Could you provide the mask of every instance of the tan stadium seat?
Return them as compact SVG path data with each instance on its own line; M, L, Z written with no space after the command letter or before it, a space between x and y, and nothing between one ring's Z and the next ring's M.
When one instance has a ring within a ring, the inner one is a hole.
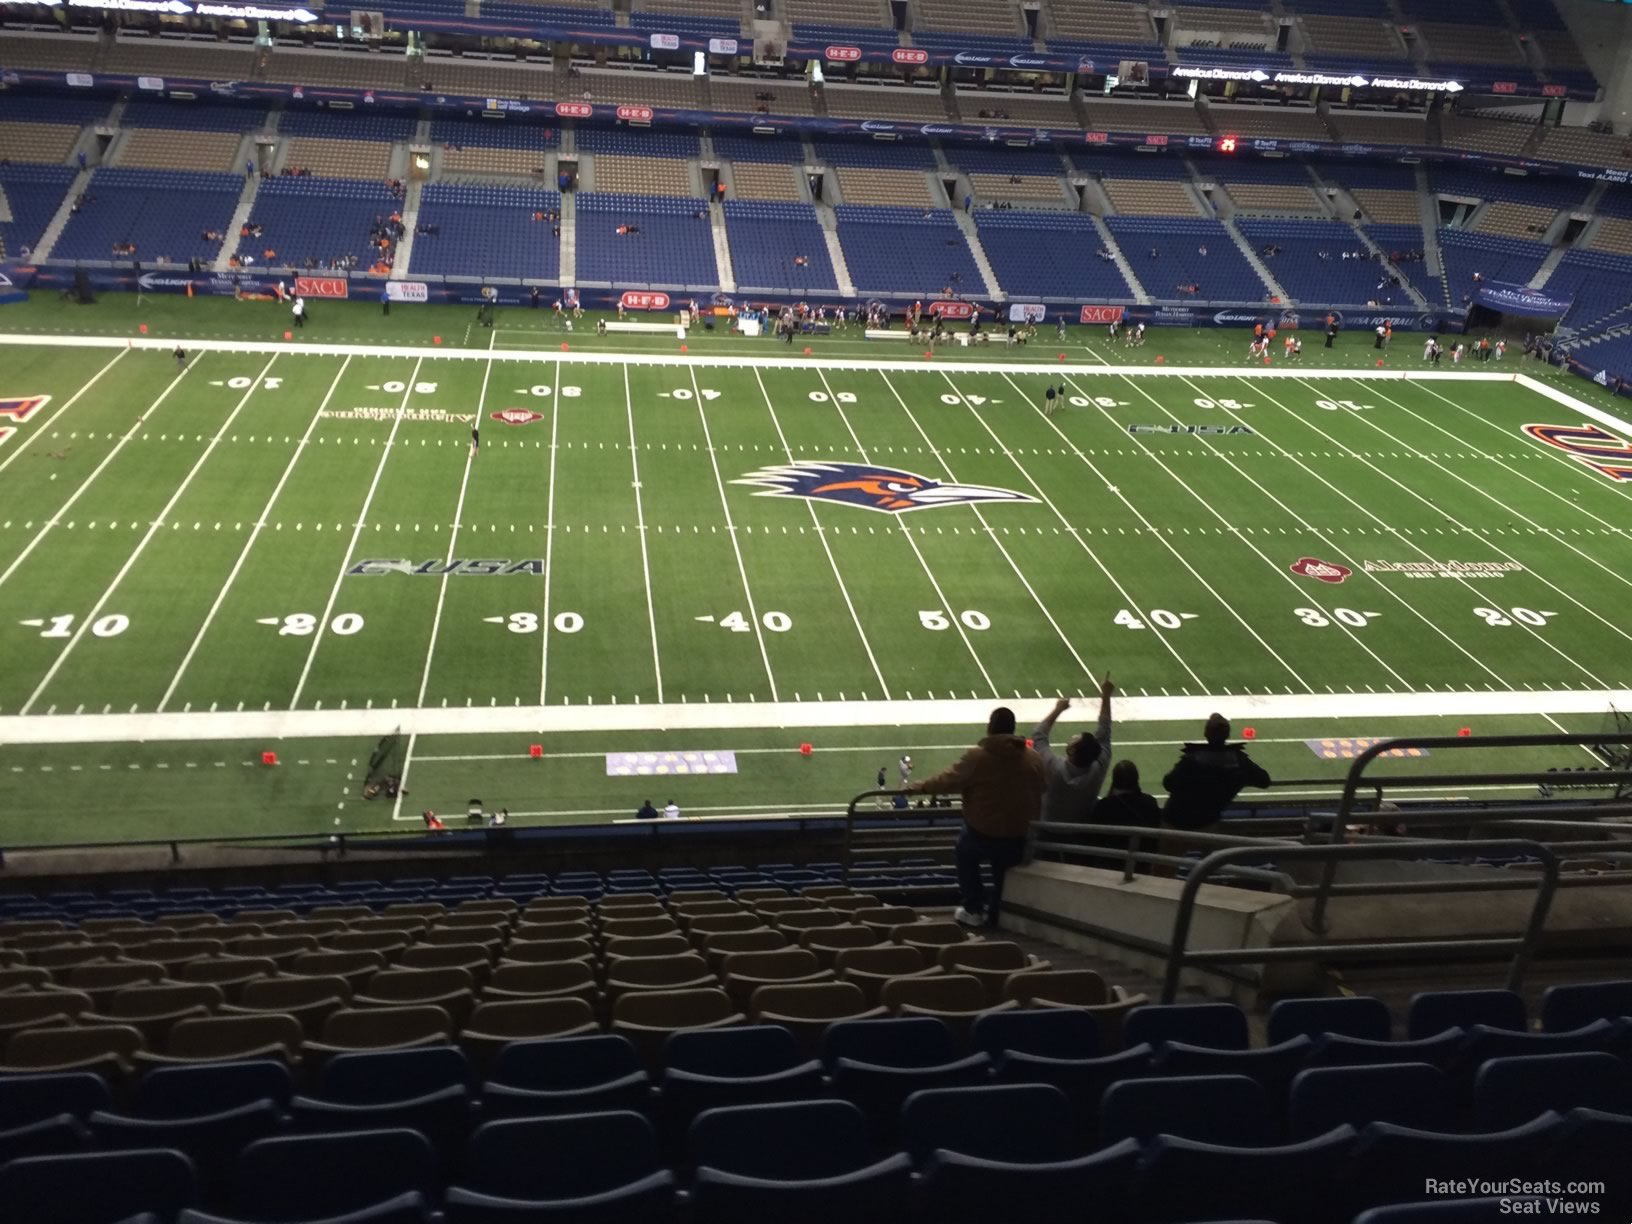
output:
M580 897L546 897L533 899L522 909L522 920L527 922L588 920L590 909L588 902Z
M851 925L848 915L838 911L825 909L791 911L771 916L770 920L773 925L795 937L808 930Z
M826 897L823 902L827 907L853 916L857 912L863 909L879 908L878 898L872 895L847 893L842 895Z
M437 1006L422 1006L347 1008L331 1014L325 1023L321 1041L304 1043L303 1052L306 1057L322 1059L347 1052L418 1047L445 1044L451 1039L454 1028L448 1012Z
M453 928L435 927L426 931L419 940L420 946L431 947L464 946L479 946L484 949L490 959L495 959L505 943L504 933L489 927L457 927Z
M716 889L681 889L669 894L669 905L679 908L685 908L697 903L724 901L732 900L730 895L722 890Z
M233 955L270 959L279 966L280 971L286 971L301 955L319 950L321 945L315 936L281 936L270 935L237 939L232 946Z
M512 921L521 908L515 900L507 898L468 899L459 903L450 918L460 914L475 914L480 913L501 916L507 921Z
M532 940L514 939L504 948L502 962L540 964L567 961L589 961L594 959L594 948L587 938L568 938Z
M947 946L971 941L975 938L965 927L953 922L917 922L894 928L890 933L893 942L917 949L922 957L925 967L938 965L941 949Z
M882 939L892 937L893 930L902 925L919 921L919 915L912 908L901 906L882 906L875 908L864 908L853 911L850 916L851 921L875 930Z
M748 1009L755 990L765 985L778 984L804 984L834 980L832 971L823 969L814 954L804 949L788 948L774 951L732 953L722 959L722 972L726 990L735 1005L744 1012Z
M328 905L315 907L307 913L310 920L337 920L343 923L350 923L356 920L371 917L374 912L366 906L358 905Z
M687 934L694 946L700 947L710 934L748 931L765 928L767 924L763 918L753 913L743 912L734 914L707 915L693 919L688 925Z
M988 1004L994 1005L1003 1001L1005 983L1013 974L1031 971L1046 971L1052 968L1051 963L1029 955L1018 945L1010 942L982 940L942 947L937 962L945 972L972 976L981 982L986 992Z
M510 915L500 912L455 910L433 924L430 931L467 930L488 931L501 938L512 926Z
M742 906L732 901L708 901L696 903L688 907L675 909L674 914L675 920L684 928L689 930L691 922L704 917L746 912Z
M762 986L753 993L750 1015L755 1023L780 1025L790 1030L808 1055L814 1057L819 1053L823 1036L829 1024L839 1020L884 1018L889 1013L881 1006L869 1008L860 989L848 981L807 984Z
M883 984L879 1001L895 1016L928 1016L942 1020L965 1045L976 1018L995 1012L1019 1009L1019 1004L1011 1000L994 1005L988 1005L985 989L979 980L969 975L936 973L896 978Z
M753 930L736 932L720 932L709 935L703 941L701 950L711 973L718 975L722 971L723 961L726 956L739 952L777 950L790 946L790 941L784 933L766 927Z
M389 918L411 917L424 919L428 922L445 914L447 911L444 905L434 902L398 902L386 906L382 916Z
M338 979L345 983L347 999L359 991L374 974L388 965L385 955L376 950L334 951L325 950L305 954L297 958L291 967L291 973L298 976Z
M142 1033L134 1026L123 1024L98 1025L43 1029L15 1034L6 1044L3 1071L41 1073L85 1070L100 1074L111 1080L118 1080L131 1070L132 1059L143 1047Z
M221 941L210 938L179 938L174 940L156 941L142 946L141 953L144 960L164 965L170 978L178 976L183 966L191 961L220 956L226 954L226 945Z
M0 996L0 1042L11 1035L35 1027L54 1026L74 1023L79 1015L91 1009L93 999L84 992L60 989L52 989L32 992L9 992Z
M384 955L388 962L395 960L413 941L412 933L396 930L357 931L353 930L331 936L324 941L323 948L331 952L376 951Z
M1061 971L1048 969L1013 975L1005 980L1001 997L1014 1000L1029 1008L1045 1004L1084 1007L1099 1006L1111 1001L1111 992L1102 976L1090 970Z
M96 962L120 959L123 951L117 944L80 942L76 943L64 943L30 950L27 955L28 963L44 968L52 969Z
M264 908L262 909L249 909L238 911L229 922L224 923L224 929L230 929L239 924L248 923L264 927L274 923L296 921L300 918L294 911L286 908ZM217 936L224 939L231 937L223 931Z
M213 983L222 989L227 1000L234 1001L248 982L275 975L278 967L269 959L241 957L219 957L190 961L181 966L181 972L172 976L180 981Z
M415 969L405 968L382 970L371 978L365 991L353 996L352 1008L395 1008L413 1006L435 1006L445 1011L455 1027L461 1024L474 1005L475 977L469 969L462 967L448 967L436 969Z
M261 1057L276 1057L292 1063L299 1061L303 1032L299 1022L290 1016L274 1013L258 1013L250 1015L215 1015L181 1021L172 1028L163 1054L144 1052L136 1056L138 1064L152 1065L233 1060Z
M599 1012L604 1003L592 964L587 959L533 964L500 962L481 995L482 1002L547 997L579 998Z
M844 949L873 947L880 942L880 936L871 929L855 923L839 926L811 928L799 933L799 944L813 953L823 968L835 968L835 958Z
M457 1041L469 1059L478 1079L485 1080L492 1070L503 1047L515 1041L586 1035L600 1032L593 1008L581 998L563 997L483 1002L475 1009Z
M456 968L468 970L477 986L484 983L491 969L492 957L483 945L453 945L443 946L415 945L405 950L397 960L396 969L445 969Z
M615 1009L618 999L626 993L652 990L671 991L714 986L718 982L700 955L688 953L683 955L622 958L607 964L605 988L610 1005Z
M85 933L77 930L61 930L53 927L39 930L20 933L7 939L7 947L28 954L40 950L78 944L86 944L91 942Z
M213 928L223 924L222 918L213 912L199 911L171 914L166 914L164 918L165 925L180 933L190 933L195 936L204 937L210 933L203 928Z
M59 919L31 919L0 922L0 939L9 947L18 948L27 947L22 941L43 934L54 934L65 935L69 933L67 925Z
M787 898L790 894L786 888L776 887L758 887L736 891L736 901L742 905L751 906L762 900Z
M0 993L21 989L29 990L48 985L53 981L53 974L42 967L19 965L13 965L0 969ZM72 985L65 977L63 985ZM85 966L85 968L102 967L98 966ZM158 975L162 977L162 968Z
M423 916L401 914L392 916L379 915L353 920L348 929L353 932L373 932L388 931L405 933L416 937L429 927L429 919Z
M349 985L341 976L285 976L263 979L246 985L237 1004L223 1006L220 1014L273 1013L288 1015L299 1021L305 1037L317 1037L330 1014L346 1005L351 997Z
M658 917L608 918L600 923L600 937L604 940L622 937L640 937L679 934L681 930L671 915Z
M666 912L662 899L655 893L626 893L605 897L596 903L595 910L599 918L649 916Z
M692 949L690 944L681 934L667 935L618 937L608 938L601 951L608 963L616 959L631 957L660 957L688 954Z
M223 1004L224 995L219 987L205 983L168 983L132 986L114 995L105 1014L93 1016L90 1012L81 1016L81 1023L125 1025L138 1029L142 1033L144 1049L163 1049L174 1026L182 1021L212 1014Z
M799 889L799 895L808 898L820 899L822 904L826 904L826 898L837 896L848 895L849 889L846 885L830 884L828 885L810 885Z
M880 1004L884 984L898 978L940 974L939 968L925 968L918 950L893 944L880 944L875 946L847 948L835 952L833 965L840 979L855 984L862 992L869 1006Z
M340 933L349 929L347 922L336 920L323 920L304 919L279 924L263 933L279 937L308 936L317 938L320 944L329 936Z
M65 988L82 991L92 997L94 1009L100 1010L107 1007L114 994L127 987L141 983L156 983L165 979L163 966L137 960L118 960L73 966L57 972L56 981ZM4 977L4 971L0 971L0 978Z
M529 919L518 925L512 932L512 939L532 941L572 939L590 939L593 934L593 929L586 916L584 920L555 922L534 922Z
M646 1065L653 1070L661 1067L663 1044L672 1032L694 1028L715 1028L742 1024L746 1017L733 1006L729 996L717 987L672 991L632 991L622 996L613 1007L611 1031L628 1039L635 1045Z
M823 908L817 901L801 896L785 896L764 899L755 903L753 907L754 911L767 919L785 912L818 910Z

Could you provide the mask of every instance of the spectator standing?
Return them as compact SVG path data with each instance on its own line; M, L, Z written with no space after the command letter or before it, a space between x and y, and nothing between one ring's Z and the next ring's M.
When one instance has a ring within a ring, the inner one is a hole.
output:
M1203 742L1183 744L1179 760L1162 780L1169 796L1162 813L1165 827L1190 831L1210 831L1216 826L1224 810L1244 787L1266 788L1271 784L1266 771L1251 760L1242 746L1229 742L1230 724L1221 714L1213 713L1205 725Z
M1108 765L1112 731L1111 701L1115 686L1108 676L1101 683L1097 727L1092 735L1080 731L1069 740L1063 755L1056 752L1050 742L1057 719L1071 706L1069 699L1061 697L1032 733L1033 746L1043 763L1045 786L1040 815L1045 822L1087 822L1092 816Z
M672 798L667 801L662 815L666 819L679 819L681 815L680 809Z
M1015 733L1016 721L1013 710L1001 706L991 713L985 736L949 768L909 787L916 794L960 793L965 824L957 845L956 858L962 902L953 919L965 926L996 926L1005 873L1023 860L1028 830L1040 811L1044 781L1042 759ZM982 862L991 863L994 886L990 906L980 872Z
M637 819L646 820L659 818L659 813L648 797L637 811L636 816Z
M912 756L903 753L898 762L898 770L900 785L904 789L910 785L913 768Z
M382 314L388 317L390 312L391 299L388 287L382 289L380 298L382 306Z

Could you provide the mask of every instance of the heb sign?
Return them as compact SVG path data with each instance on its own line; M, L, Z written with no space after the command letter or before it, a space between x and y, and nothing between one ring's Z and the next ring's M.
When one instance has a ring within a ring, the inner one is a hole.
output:
M309 298L347 299L348 295L348 283L345 278L335 277L295 277L294 287L296 295Z
M648 123L653 120L653 111L651 107L631 105L619 105L616 110L616 116L619 120Z
M626 309L648 311L661 311L669 308L671 300L668 294L660 292L626 291L619 297L620 304Z
M854 46L830 45L824 49L824 58L830 61L843 62L852 62L859 61L863 54L862 49Z
M1079 323L1105 325L1122 322L1125 307L1104 305L1083 305L1079 312Z
M594 109L592 105L585 103L572 103L563 102L555 104L554 111L558 117L569 118L588 118L593 117Z
M973 317L976 309L972 303L961 301L947 301L943 300L931 302L926 309L926 313L947 320L967 320Z
M927 64L929 60L929 53L925 50L914 48L897 48L890 53L892 62L900 64Z

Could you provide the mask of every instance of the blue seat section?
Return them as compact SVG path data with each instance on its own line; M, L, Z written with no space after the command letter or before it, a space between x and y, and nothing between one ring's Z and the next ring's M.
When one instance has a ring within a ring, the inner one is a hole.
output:
M1047 44L1050 50L1057 53L1076 56L1091 63L1097 71L1115 70L1122 60L1154 62L1160 63L1165 57L1165 50L1158 44L1134 43L1072 39L1066 40L1050 39Z
M1407 1018L1407 1037L1412 1040L1430 1037L1449 1028L1464 1028L1476 1024L1522 1031L1528 1026L1526 1008L1522 998L1515 992L1504 990L1422 991L1409 1000Z
M1335 220L1291 221L1238 217L1235 224L1263 259L1268 270L1295 301L1358 306L1374 299L1384 305L1411 305L1407 293L1392 284L1393 270L1385 261L1377 260L1349 225ZM1273 248L1274 254L1265 254L1266 248Z
M660 1085L660 1103L665 1122L675 1132L682 1130L698 1115L711 1108L754 1104L820 1096L826 1090L821 1063L805 1058L792 1034L777 1025L760 1025L740 1028L675 1032L665 1043L665 1070Z
M707 204L704 200L588 192L577 197L577 276L580 282L611 282L623 285L648 285L711 288L719 284ZM620 235L617 228L634 223L640 232Z
M1442 1070L1417 1062L1350 1067L1311 1068L1297 1074L1291 1084L1287 1131L1294 1141L1312 1138L1343 1124L1362 1127L1372 1122L1385 1122L1427 1130L1451 1130L1457 1123L1451 1082Z
M1193 1076L1238 1075L1252 1079L1263 1087L1269 1100L1281 1101L1293 1076L1304 1067L1316 1044L1307 1036L1297 1035L1278 1045L1242 1050L1217 1049L1170 1041L1160 1046L1152 1064L1153 1073L1163 1076Z
M1549 296L1572 300L1572 305L1563 321L1566 326L1579 329L1591 327L1607 316L1623 310L1628 304L1627 283L1632 271L1632 257L1582 249L1570 249L1545 283L1543 291ZM1626 1014L1632 1014L1632 1002L1628 1002Z
M1543 997L1541 1018L1544 1031L1557 1032L1574 1029L1598 1019L1615 1019L1632 1016L1632 979L1605 982L1555 985L1548 988Z
M973 1030L974 1046L995 1059L1018 1053L1053 1059L1083 1059L1096 1057L1099 1052L1099 1028L1093 1017L1084 1011L1071 1008L1049 1008L1045 1009L989 1013L976 1019Z
M1137 1201L1148 1219L1181 1221L1215 1219L1232 1215L1270 1218L1281 1224L1323 1224L1348 1218L1332 1201L1331 1185L1355 1141L1353 1128L1342 1127L1316 1139L1293 1145L1249 1147L1205 1143L1170 1135L1159 1136L1147 1149L1136 1188Z
M0 1167L0 1199L8 1215L15 1212L31 1224L116 1224L145 1211L166 1219L197 1203L199 1190L193 1164L181 1152L158 1149L21 1158Z
M1445 1179L1444 1168L1456 1168L1455 1178L1477 1181L1537 1180L1553 1175L1547 1169L1547 1155L1555 1146L1564 1121L1557 1113L1546 1113L1525 1124L1504 1131L1470 1134L1422 1131L1376 1121L1361 1129L1339 1181L1329 1187L1333 1200L1352 1212L1371 1206L1417 1201L1436 1197L1426 1191L1432 1181Z
M982 245L1000 284L1012 298L1034 297L1131 303L1135 296L1115 262L1100 255L1107 245L1088 216L1067 212L1030 212L980 209L973 213Z
M1271 1144L1279 1132L1267 1095L1258 1083L1243 1076L1220 1075L1149 1078L1115 1083L1106 1090L1099 1109L1099 1135L1107 1144L1129 1138L1145 1143L1160 1134L1175 1134L1204 1143Z
M1009 150L977 146L949 145L943 150L949 162L966 173L1016 174L1021 175L1059 175L1065 171L1058 154L1046 149L1028 150Z
M612 26L616 18L609 7L599 7L552 5L538 5L527 3L496 2L483 4L482 15L487 18L544 27L564 27L568 29L583 29Z
M1578 1107L1632 1115L1632 1072L1622 1060L1606 1052L1582 1052L1494 1058L1483 1063L1474 1080L1474 1124L1481 1130L1498 1130L1520 1124L1550 1110L1561 1112Z
M796 42L824 43L830 45L854 45L864 47L893 47L899 45L899 35L894 29L820 24L796 22L793 28L793 37Z
M1246 1017L1239 1007L1230 1003L1202 1003L1198 1004L1148 1005L1133 1009L1128 1015L1124 1025L1124 1041L1131 1045L1146 1041L1157 1047L1163 1042L1172 1041L1215 1049L1244 1050L1250 1046Z
M965 239L949 211L893 207L841 205L836 209L839 238L853 283L861 292L904 292L926 297L940 294L944 289L979 296L984 284Z
M536 213L548 214L560 208L558 192L475 184L433 183L423 187L418 224L436 227L437 232L417 234L411 252L411 271L425 274L502 276L554 280L560 276L560 241L548 220L533 220Z
M434 1216L424 1196L416 1192L410 1192L356 1211L301 1222L301 1224L427 1224ZM188 1210L181 1213L175 1224L260 1224L260 1216L233 1218L200 1211ZM124 1224L143 1224L147 1217L121 1223ZM150 1224L159 1224L155 1216Z
M284 136L303 136L383 142L407 141L413 137L418 120L410 116L375 112L367 113L339 113L322 110L286 110L279 121L279 135Z
M1374 224L1363 226L1365 232L1384 253L1392 258L1396 253L1403 255L1412 252L1424 252L1426 247L1424 232L1420 226L1403 224ZM1441 278L1430 273L1425 259L1403 259L1391 262L1391 270L1407 281L1421 293L1432 308L1442 304L1444 299L1444 283Z
M181 1152L193 1163L203 1184L224 1180L232 1159L251 1142L272 1135L282 1124L280 1108L268 1099L217 1112L163 1119L141 1118L103 1111L92 1114L88 1124L100 1147L107 1149L168 1149Z
M177 1119L233 1109L266 1099L280 1106L286 1105L293 1093L293 1079L287 1065L269 1058L236 1062L205 1063L155 1068L145 1075L135 1089L131 1112L140 1117L152 1119ZM5 1083L0 1081L0 1095Z
M512 1042L501 1051L490 1081L484 1087L482 1105L484 1116L538 1116L556 1114L632 1110L645 1113L652 1108L652 1082L633 1045L620 1035L603 1035L551 1040Z
M1222 66L1241 65L1286 68L1294 67L1290 56L1282 52L1257 48L1242 48L1187 46L1175 48L1180 64L1209 64Z
M721 160L767 163L803 163L804 155L802 140L783 137L767 136L715 135L713 141L716 154Z
M243 1151L234 1165L232 1203L235 1214L271 1224L318 1219L359 1211L412 1192L430 1198L438 1187L436 1157L425 1138L409 1129L273 1137L255 1142Z
M889 1130L903 1102L915 1091L937 1088L977 1086L988 1080L992 1062L984 1052L961 1057L949 1030L939 1019L920 1018L843 1021L828 1026L822 1054L829 1067L834 1093L858 1106L879 1133Z
M68 166L12 164L0 167L0 187L9 202L12 220L0 223L0 243L9 258L20 258L23 249L36 246L59 206L68 187L76 176L74 169Z
M861 167L902 170L907 169L935 170L938 164L930 145L910 142L891 142L879 144L862 142L817 139L812 141L817 160L834 166Z
M1392 1022L1386 1005L1376 998L1365 996L1308 999L1289 999L1278 1001L1271 1009L1267 1025L1267 1038L1270 1043L1277 1044L1299 1034L1314 1037L1327 1033L1337 1033L1373 1041L1390 1040Z
M143 99L134 99L127 103L120 121L121 127L151 127L197 131L234 132L255 130L264 125L267 113L262 107L172 102Z
M1152 298L1262 303L1268 290L1219 221L1201 218L1112 216L1104 219L1136 274ZM1197 285L1196 295L1185 294L1178 286ZM1199 255L1200 246L1207 246L1207 256Z
M904 1104L900 1127L901 1142L916 1163L921 1163L939 1149L984 1159L1014 1163L1048 1163L1072 1159L1085 1154L1074 1137L1076 1125L1068 1098L1056 1088L1039 1084L1012 1084L915 1092Z
M73 97L21 95L15 96L8 93L5 106L6 121L84 125L106 120L112 105L107 99Z
M1545 243L1480 234L1464 230L1440 229L1438 236L1444 270L1447 301L1453 306L1461 305L1465 297L1470 297L1477 286L1472 277L1477 271L1485 280L1527 284L1550 252Z
M464 1089L471 1081L471 1069L463 1051L453 1046L434 1046L421 1048L350 1053L336 1056L323 1067L318 1083L318 1095L326 1101L359 1105L387 1103L442 1092L451 1088Z
M559 147L559 133L556 128L538 124L519 122L513 119L487 119L445 116L431 119L431 142L438 145L452 145L462 148L485 148L531 150L541 153Z
M355 255L358 269L367 269L373 261L368 241L370 226L376 216L388 216L402 205L382 182L289 176L265 178L262 182L251 213L251 220L263 226L263 239L250 241L251 248L263 245L277 251L280 264L301 265L309 258L322 264Z
M8 1131L66 1114L79 1118L88 1117L93 1111L109 1108L112 1102L109 1086L102 1077L88 1072L56 1073L0 1076L0 1131Z
M1591 187L1587 182L1562 178L1517 177L1503 174L1498 170L1456 165L1433 165L1429 171L1430 188L1436 193L1562 209L1580 207Z
M938 31L924 31L914 29L913 40L915 46L956 50L994 51L1015 55L1031 54L1034 48L1031 40L1017 35L1013 37Z
M822 229L813 207L802 203L728 200L724 205L727 232L735 278L739 288L803 292L837 291L838 285Z
M682 131L651 131L617 128L586 128L579 129L576 137L578 150L582 153L602 153L628 156L685 158L698 156L700 152L699 138L694 133Z
M193 258L212 259L219 253L220 243L203 239L204 230L226 231L244 185L241 175L129 168L113 166L95 169L86 192L88 200L76 215L71 216L53 251L53 258L95 260L130 257L148 264L162 258L182 264ZM135 243L135 256L113 256L112 249L115 243Z
M723 38L738 38L741 33L741 21L722 17L637 10L631 13L630 26L644 32L667 32L698 37Z

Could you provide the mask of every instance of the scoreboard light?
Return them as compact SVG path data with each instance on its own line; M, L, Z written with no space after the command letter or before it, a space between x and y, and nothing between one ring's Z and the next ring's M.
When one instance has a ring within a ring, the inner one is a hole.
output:
M1237 150L1237 136L1229 135L1220 138L1217 142L1216 148L1219 153L1234 154Z

